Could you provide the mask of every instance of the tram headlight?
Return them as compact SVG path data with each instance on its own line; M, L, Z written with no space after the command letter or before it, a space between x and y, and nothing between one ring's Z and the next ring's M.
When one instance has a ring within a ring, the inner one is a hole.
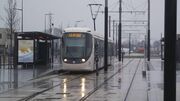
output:
M67 59L64 59L64 62L67 62Z
M82 62L85 62L85 59L82 59Z

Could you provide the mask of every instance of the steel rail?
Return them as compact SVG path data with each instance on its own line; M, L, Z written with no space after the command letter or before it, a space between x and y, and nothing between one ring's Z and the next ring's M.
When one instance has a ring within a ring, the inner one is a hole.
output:
M127 92L123 101L126 101L128 97L130 90L134 81L134 79L136 75L138 69L141 61L141 59L140 59L137 65L135 72L133 76L129 87L128 88Z
M112 78L120 72L118 71L122 71L120 70L124 68L133 61L133 59L131 60L129 60L128 63L127 63L121 68L119 68L119 70L106 79L103 81L105 82L103 82L98 86L91 91L79 100L80 101L84 101L88 98L99 89L108 81Z

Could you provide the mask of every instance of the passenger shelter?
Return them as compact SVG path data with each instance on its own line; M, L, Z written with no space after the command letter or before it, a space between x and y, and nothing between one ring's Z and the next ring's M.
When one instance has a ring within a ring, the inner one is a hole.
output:
M18 32L17 35L17 48L18 52L17 63L20 64L27 64L40 65L47 66L47 65L53 68L53 64L54 60L53 61L54 51L54 40L59 39L61 38L50 34L49 34L41 32Z

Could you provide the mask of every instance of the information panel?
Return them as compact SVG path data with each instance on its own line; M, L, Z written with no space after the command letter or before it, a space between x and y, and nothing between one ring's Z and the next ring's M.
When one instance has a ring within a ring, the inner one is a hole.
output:
M34 61L34 41L32 40L18 40L18 62L21 63L33 63Z

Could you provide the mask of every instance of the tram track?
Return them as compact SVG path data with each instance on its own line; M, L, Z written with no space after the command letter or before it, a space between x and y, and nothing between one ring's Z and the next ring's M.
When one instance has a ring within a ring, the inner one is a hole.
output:
M130 60L121 68L119 68L119 70L106 79L103 81L105 82L103 82L93 90L91 91L79 100L80 101L85 101L87 99L99 89L104 85L106 85L104 84L116 75L122 70L120 69L123 69L134 60L132 59Z
M58 84L57 84L53 86L38 92L32 94L22 99L18 100L19 101L28 101L33 98L37 96L38 95L42 94L43 93L56 87L62 85L62 83L60 83ZM67 83L82 77L82 75L79 76L74 78L69 81L63 82L63 83Z
M131 81L127 91L125 95L125 97L123 101L127 101L128 96L132 87L134 80L135 77L137 73L141 60L142 59L140 59L137 65L134 73Z
M93 75L90 73L86 74L82 74L75 77L68 81L66 81L62 83L57 84L53 86L43 90L32 94L17 101L28 101L37 96L41 94L54 88L62 85L65 83L69 83L80 78L84 76ZM42 82L40 81L44 80L48 80L62 76L68 75L73 73L69 71L66 72L62 73L56 76L43 79L38 78L33 80L34 81ZM41 86L45 85L47 84L41 84L43 85L39 85L37 88ZM29 86L27 85L22 86L24 87L25 86ZM95 72L92 73L95 74ZM70 76L72 76L71 74ZM32 84L28 84L30 85ZM21 86L20 88L22 88ZM41 80L38 80L39 79Z
M60 83L53 86L45 89L43 90L32 94L17 101L28 101L37 96L41 94L54 88L62 85L65 83L69 83L82 77L83 76L91 75L93 74L88 73L90 74L82 74L71 79L71 80L63 82L64 83ZM45 79L43 79L43 80L47 80L55 78L62 76L64 76L72 73L68 71L68 72L63 73L56 76ZM42 79L41 80L35 79L34 78L35 81L38 80L38 82L42 81ZM37 88L41 86L45 85L47 84L41 84L43 85L39 85ZM93 75L94 73L95 73L94 71ZM31 85L30 83L29 85Z
M90 74L84 74L77 76L70 80L62 83L62 82L51 87L45 89L38 92L36 92L30 95L19 100L17 101L28 101L34 98L39 95L44 93L45 92L46 92L56 87L61 86L65 83L69 83L75 80L77 80L81 78L82 77L93 75L97 74L95 73L97 72L94 72ZM106 79L99 85L94 89L92 90L94 91L91 91L84 96L85 97L80 98L80 100L78 101L84 101L96 91L102 86L109 80L113 77L118 73L119 73L120 70L124 68L134 60L132 59L130 60L124 65L120 68L119 69L119 70ZM58 77L60 75L53 77L52 78ZM63 75L65 75L69 74L67 73L65 74Z

